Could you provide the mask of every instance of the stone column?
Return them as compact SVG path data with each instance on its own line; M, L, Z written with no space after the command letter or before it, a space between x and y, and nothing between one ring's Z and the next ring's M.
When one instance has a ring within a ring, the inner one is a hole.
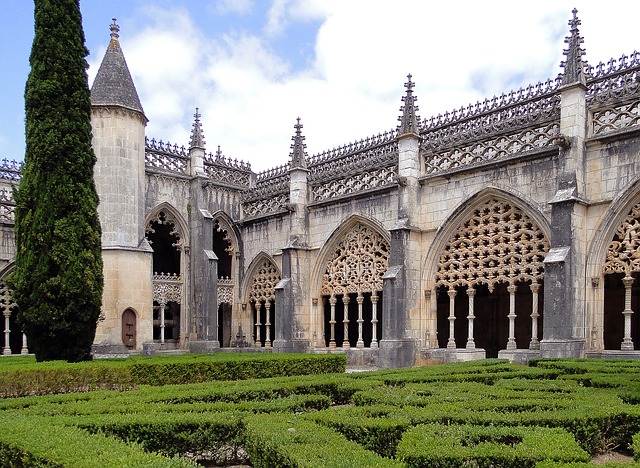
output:
M529 349L534 350L540 350L540 344L538 338L538 321L539 315L538 311L539 303L539 293L540 285L534 282L530 286L532 293L532 311L531 315L532 327L532 335L529 347Z
M475 317L474 312L474 297L476 293L475 289L470 286L467 291L469 301L468 324L468 337L466 347L468 349L475 349L474 330L474 321Z
M10 309L6 308L3 312L5 325L4 329L5 341L5 345L2 352L3 355L11 355L10 340L10 317L11 313Z
M447 344L447 348L452 349L456 349L455 332L455 298L457 291L451 286L447 292L449 297L449 315L448 319L449 323L449 335Z
M507 345L506 350L512 350L517 349L517 344L515 338L515 322L516 318L515 305L515 294L518 286L511 284L506 288L509 293L509 312L508 316L509 322L509 333Z
M631 316L633 313L631 306L632 286L634 279L632 276L625 276L623 279L623 283L625 290L625 308L622 313L624 317L624 337L621 346L621 350L625 351L630 350L634 350L634 344L631 337Z

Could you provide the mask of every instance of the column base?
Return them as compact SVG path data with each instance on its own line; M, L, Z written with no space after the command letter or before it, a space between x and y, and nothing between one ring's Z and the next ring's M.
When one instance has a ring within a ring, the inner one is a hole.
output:
M203 340L201 341L191 341L189 344L189 352L199 354L204 354L220 350L220 344L218 340Z
M418 343L414 340L386 340L384 339L379 342L379 348L380 352L379 357L379 368L390 368L413 367L416 363Z
M542 358L585 358L586 343L586 339L543 339L540 343L540 352Z

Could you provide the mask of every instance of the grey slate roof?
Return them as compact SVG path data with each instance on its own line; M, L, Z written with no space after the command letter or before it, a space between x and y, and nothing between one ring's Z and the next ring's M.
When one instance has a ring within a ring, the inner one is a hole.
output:
M121 106L144 114L143 109L125 59L124 55L120 46L117 33L119 29L115 22L111 26L111 40L96 76L91 89L91 99L92 105L110 105Z

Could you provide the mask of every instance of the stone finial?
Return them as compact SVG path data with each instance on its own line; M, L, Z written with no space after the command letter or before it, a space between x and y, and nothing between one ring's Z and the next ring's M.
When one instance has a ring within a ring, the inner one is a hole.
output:
M120 28L117 23L117 19L116 18L112 18L113 23L110 26L111 35L110 33L111 38L117 40L119 37L119 32Z
M413 94L414 81L412 83L412 74L407 74L408 82L403 85L406 87L406 95L402 98L403 104L400 109L402 115L397 119L401 122L398 128L398 134L403 135L409 133L419 134L418 125L419 118L417 114L419 107L414 103L418 100Z
M298 116L296 125L293 126L296 130L296 134L292 138L293 143L291 146L292 152L290 153L291 161L291 169L298 168L307 169L306 157L307 159L306 149L306 145L304 142L305 138L302 134L301 130L303 126L300 122L301 119Z
M201 124L200 119L201 115L197 107L193 116L195 120L192 125L192 128L190 140L190 148L205 148L205 142Z
M577 83L581 83L586 85L585 68L582 58L585 54L585 50L581 46L584 41L579 32L579 27L582 23L577 16L577 9L572 9L573 17L568 23L570 27L570 35L566 37L564 42L568 45L568 49L564 49L563 53L567 58L560 64L564 69L562 76L562 84L567 85Z

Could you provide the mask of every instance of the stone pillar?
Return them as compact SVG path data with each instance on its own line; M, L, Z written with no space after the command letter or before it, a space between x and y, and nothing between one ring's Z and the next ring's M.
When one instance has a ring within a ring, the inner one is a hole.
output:
M586 205L583 199L585 192L584 172L586 153L585 142L587 125L586 86L583 81L579 80L561 87L561 107L560 134L558 138L560 173L558 179L558 189L553 199L549 202L551 206L551 227L550 250L544 261L545 266L543 338L540 344L541 356L545 358L562 357L583 357L586 345L585 314L585 285L586 231L585 224Z
M418 287L412 290L409 280L407 263L410 263L409 256L409 246L411 230L407 227L396 227L391 232L391 240L388 271L383 275L382 336L379 342L379 366L385 368L414 366L417 349L417 341L407 336L410 325L409 302L414 302Z
M192 181L192 198L189 212L191 265L190 273L191 279L191 293L189 300L193 305L191 309L193 317L189 343L189 349L194 352L205 352L221 347L218 338L218 307L217 303L218 259L213 250L213 217L205 208L198 208L204 205L204 200L200 199L203 179L196 176Z

